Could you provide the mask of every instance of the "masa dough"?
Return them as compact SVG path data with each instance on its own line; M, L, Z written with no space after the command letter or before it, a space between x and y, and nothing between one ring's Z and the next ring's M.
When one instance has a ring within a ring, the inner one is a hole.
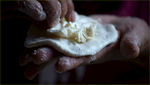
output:
M50 34L53 36L55 36L65 38L71 39L76 41L77 42L81 43L85 42L92 37L96 35L95 29L96 29L98 23L99 22L90 18L85 17L87 18L84 17L86 16L80 17L77 16L77 21L72 23L72 22L63 21L62 23L57 25L57 26L47 30L49 33Z
M90 55L94 55L107 45L116 41L118 37L118 34L114 26L115 25L109 24L105 25L99 24L97 20L92 19L83 15L80 15L76 14L76 21L74 22L73 23L64 21L63 23L59 23L56 27L45 30L42 30L37 28L33 25L32 24L29 30L28 29L27 37L25 41L25 47L29 48L34 47L36 47L44 45L49 45L53 47L57 50L65 54L66 55L74 57L78 57Z

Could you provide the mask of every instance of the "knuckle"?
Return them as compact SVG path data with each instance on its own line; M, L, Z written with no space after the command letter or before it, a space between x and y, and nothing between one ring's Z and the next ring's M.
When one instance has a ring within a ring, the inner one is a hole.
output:
M43 9L41 5L39 5L41 4L36 1L18 1L14 4L16 4L16 8L20 11L27 14L28 15L34 19L40 21L44 20L46 17L46 15L44 11L43 13Z
M46 15L44 11L43 12L43 8L40 3L36 1L29 2L31 3L33 13L31 14L33 18L39 21L41 21L45 19L46 17Z

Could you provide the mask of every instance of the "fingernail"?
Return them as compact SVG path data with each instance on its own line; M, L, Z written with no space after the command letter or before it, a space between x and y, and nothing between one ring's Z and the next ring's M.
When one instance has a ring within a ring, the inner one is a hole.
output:
M73 12L72 10L71 17L71 21L74 22L76 17L75 14L74 10Z

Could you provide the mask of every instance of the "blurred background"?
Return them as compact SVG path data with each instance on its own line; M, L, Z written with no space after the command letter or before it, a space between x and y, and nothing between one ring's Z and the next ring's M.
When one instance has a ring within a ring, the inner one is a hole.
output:
M97 14L110 14L118 16L125 16L138 17L144 19L148 24L149 22L149 1L135 1L137 0L133 1L132 0L128 1L126 0L116 1L99 1L86 0L82 1L74 1L75 9L78 13L86 15Z
M14 5L11 1L1 1L1 42L1 50L2 48L1 55L1 83L4 84L31 84L35 83L52 84L70 84L77 83L75 84L80 84L107 83L113 83L142 84L149 83L149 60L144 61L140 60L139 61L134 63L129 61L111 61L99 64L81 66L75 69L65 72L61 74L57 73L54 68L54 63L53 63L45 68L34 80L30 81L25 78L23 73L24 67L19 66L18 59L19 56L23 51L25 49L24 44L24 39L25 41L27 31L32 22L32 19L28 16L27 15L15 10L7 10L10 8L7 8ZM99 1L84 0L80 1L73 1L75 6L75 11L76 11L80 14L88 15L97 14L109 14L119 16L125 16L138 17L144 19L149 25L149 1ZM117 53L112 55L115 55L122 56L116 52ZM22 15L24 17L22 17L18 15ZM141 63L140 65L138 64Z

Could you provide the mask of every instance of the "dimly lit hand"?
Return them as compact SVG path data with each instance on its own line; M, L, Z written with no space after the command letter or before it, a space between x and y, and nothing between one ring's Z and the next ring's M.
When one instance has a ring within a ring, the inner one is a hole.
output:
M101 63L106 61L124 59L131 58L135 58L142 52L146 50L150 50L148 49L149 45L149 30L148 26L145 21L142 20L138 18L126 17L120 17L108 15L93 15L89 17L91 17L94 19L101 19L101 24L114 24L119 34L118 40L116 42L109 45L104 48L99 52L96 54L92 56L78 57L72 57L66 56L57 51L51 47L48 46L30 49L29 50L28 52L23 53L23 55L19 57L19 61L20 65L24 66L24 65L28 64L26 69L25 72L24 71L26 77L31 80L50 62L52 58L57 58L55 57L60 56L62 57L58 59L55 65L55 67L58 72L62 72L73 69L81 65L91 64L96 63ZM118 50L124 57L119 56L115 55L110 55L116 50Z
M24 13L25 13L34 19L38 21L44 21L42 20L46 21L44 23L46 22L46 24L48 27L52 27L56 26L58 22L64 18L66 18L67 21L75 21L75 17L74 8L73 2L70 0L48 0L42 1L38 0L40 1L36 0L33 1L27 0L23 1L15 1L15 9L16 9Z

